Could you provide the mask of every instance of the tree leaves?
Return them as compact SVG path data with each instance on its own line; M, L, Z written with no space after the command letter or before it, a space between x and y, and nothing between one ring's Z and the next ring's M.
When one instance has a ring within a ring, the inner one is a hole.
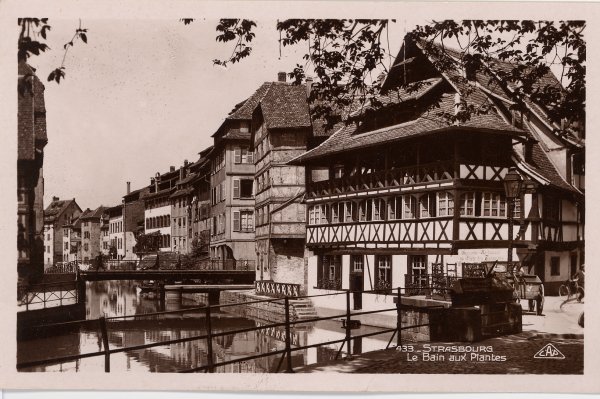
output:
M409 35L421 45L426 53L441 71L458 73L471 70L475 76L486 76L487 84L495 85L502 89L518 107L524 109L527 102L533 102L541 107L556 126L562 126L565 119L569 121L579 120L582 124L585 119L585 55L586 43L582 34L585 27L585 21L508 21L504 20L474 21L467 20L460 23L453 21L434 21L427 25L417 26ZM563 72L558 78L560 85L551 76L551 65L561 66ZM460 50L449 51L448 45ZM471 112L469 107L465 107L468 117Z
M221 19L216 27L216 31L220 33L215 37L216 41L225 43L231 41L237 40L230 57L224 60L214 59L213 62L216 65L226 66L230 63L235 63L249 56L253 49L248 45L254 38L256 34L252 31L256 24L254 21L243 19Z
M47 79L49 82L52 81L56 81L56 83L60 83L60 78L64 79L65 78L65 74L64 67L59 67L61 68L57 68L50 73Z

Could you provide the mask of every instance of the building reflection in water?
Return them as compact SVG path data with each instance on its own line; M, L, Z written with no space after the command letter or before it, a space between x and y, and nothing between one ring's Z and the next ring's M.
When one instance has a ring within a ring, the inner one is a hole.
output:
M127 347L202 335L206 334L204 312L196 310L184 313L114 320L108 321L109 343L110 348ZM205 339L191 341L115 354L111 355L111 372L129 371L173 372L207 365L207 343ZM139 283L131 281L88 282L87 291L86 315L88 319L142 314L161 311L159 300L146 298L140 294ZM270 327L262 330L226 335L213 338L213 351L216 362L230 361L258 354L285 349L285 329ZM39 340L25 341L23 348L41 347L45 349L44 357L54 357L68 354L85 353L102 350L102 338L97 328L86 326L75 332L61 336L45 337L43 343ZM304 328L292 330L292 347L345 338L345 334L338 321L322 321ZM215 371L221 373L257 373L276 372L282 358L281 354L218 366ZM270 323L250 319L231 312L234 308L226 308L228 312L214 312L212 322L213 333L223 332L263 325ZM293 352L292 361L293 367L331 360L335 358L341 344L333 344L326 347L311 348ZM100 356L63 364L37 368L31 371L97 371L103 369L104 359ZM380 349L386 346L389 335L353 340L352 353ZM181 298L175 301L171 297L164 305L164 310L173 310L198 306L198 303ZM19 361L39 360L39 353L31 353L31 358L24 349ZM357 333L373 332L375 328L362 327ZM285 367L285 361L281 365L281 372Z

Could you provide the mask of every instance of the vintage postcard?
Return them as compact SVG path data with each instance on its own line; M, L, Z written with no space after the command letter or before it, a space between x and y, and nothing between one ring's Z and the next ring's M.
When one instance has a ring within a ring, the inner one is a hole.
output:
M455 392L541 391L548 392L597 392L598 284L595 243L598 221L593 201L597 177L594 106L598 59L587 60L588 44L597 50L598 5L557 3L245 2L11 2L1 3L3 69L4 213L1 387L45 389L110 389Z

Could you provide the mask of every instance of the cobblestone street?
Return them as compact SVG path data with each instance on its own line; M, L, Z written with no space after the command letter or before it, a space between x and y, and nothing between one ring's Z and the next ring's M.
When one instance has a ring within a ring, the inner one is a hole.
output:
M546 297L544 316L537 316L532 313L523 312L523 333L487 339L476 343L418 343L402 342L406 346L402 352L395 349L384 350L358 355L352 359L333 362L326 364L308 366L294 371L301 372L377 373L432 374L582 374L584 366L584 346L583 329L577 325L577 318L583 310L583 304L570 302L565 304L559 297ZM535 358L536 353L550 343L564 355L564 359L552 358ZM466 351L479 351L475 353L452 351L451 346L464 347Z

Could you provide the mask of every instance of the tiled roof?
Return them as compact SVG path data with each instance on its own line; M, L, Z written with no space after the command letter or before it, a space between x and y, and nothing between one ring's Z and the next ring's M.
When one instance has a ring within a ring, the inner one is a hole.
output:
M44 223L51 223L55 221L67 208L75 200L70 199L68 200L58 200L52 201L44 211Z
M235 129L230 129L225 133L223 137L224 139L237 140L249 140L251 136L251 134L248 130L244 131L242 131L239 129L233 128Z
M579 191L565 181L561 176L542 148L539 143L533 143L531 158L526 164L556 187L567 191L579 193ZM517 154L521 161L525 162L520 154Z
M441 134L458 129L477 129L484 131L517 136L525 136L527 133L507 123L499 116L492 112L479 115L473 115L470 120L463 123L458 126L449 125L445 119L437 114L441 112L454 113L454 96L447 95L441 98L440 109L431 110L411 121L388 127L368 132L355 134L356 130L356 124L350 124L340 129L319 146L301 155L290 162L296 164L337 153L385 144L413 137L436 133Z
M143 198L146 200L161 197L163 196L172 194L175 190L175 189L173 186L172 188L164 189L154 193L150 193L146 196Z
M89 210L83 211L86 213L80 216L80 219L96 219L100 220L102 216L104 213L108 208L103 206L99 206L99 207L92 211L87 211Z
M271 129L282 128L311 127L311 122L306 93L306 87L303 85L293 85L288 83L278 82L273 82L270 87L264 98L260 101L260 105L265 123L267 128Z
M191 194L194 191L192 187L190 187L186 188L180 189L174 192L170 197L170 198L174 198Z
M18 74L26 77L19 77L19 86L22 92L18 96L18 160L35 160L36 142L41 142L44 146L47 141L44 94L44 86L31 67L24 62L18 64ZM27 87L29 81L33 83L31 89L22 89Z
M443 81L441 77L437 78L433 78L424 80L420 84L415 86L413 90L410 91L406 88L398 88L390 90L385 94L376 95L376 99L380 101L384 107L388 105L399 104L406 101L419 99L420 97L424 95ZM370 104L366 104L367 109L371 107Z
M238 107L228 115L226 119L235 120L251 120L253 111L264 96L273 83L274 82L265 82L247 99Z

